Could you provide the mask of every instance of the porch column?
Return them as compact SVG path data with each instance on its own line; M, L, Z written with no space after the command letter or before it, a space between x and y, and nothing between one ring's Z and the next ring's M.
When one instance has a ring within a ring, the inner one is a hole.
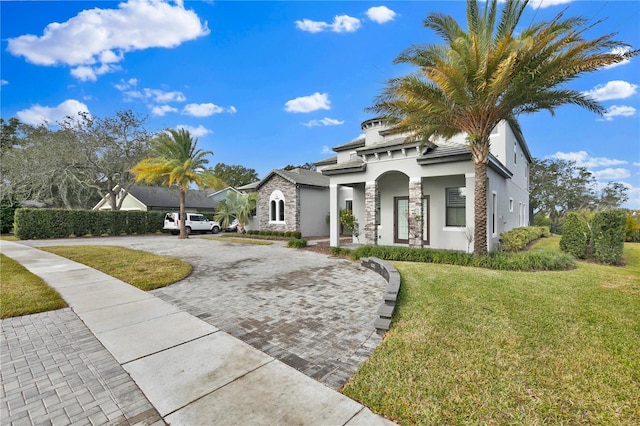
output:
M375 245L377 244L376 206L376 201L377 185L376 181L365 183L365 213L366 221L364 227L364 244Z
M329 205L330 211L329 210L330 218L330 246L335 247L339 247L340 233L339 206L339 188L337 184L330 184L329 189L330 187L330 201Z
M423 217L422 210L422 181L421 177L411 177L409 180L409 215L408 219L409 229L409 247L423 247L423 240L422 236L423 230L422 221Z

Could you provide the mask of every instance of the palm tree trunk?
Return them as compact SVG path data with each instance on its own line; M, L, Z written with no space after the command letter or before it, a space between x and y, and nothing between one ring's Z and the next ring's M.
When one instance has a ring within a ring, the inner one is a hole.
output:
M180 196L179 195L180 203L180 232L179 239L183 239L187 238L186 229L186 190L180 186L179 192Z
M474 206L474 256L483 256L487 254L487 165L486 160L475 162Z

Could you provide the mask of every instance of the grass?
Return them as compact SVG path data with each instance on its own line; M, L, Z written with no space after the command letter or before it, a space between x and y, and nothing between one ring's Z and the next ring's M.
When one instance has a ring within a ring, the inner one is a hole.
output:
M38 277L30 273L21 265L12 259L0 254L0 292L1 296L0 307L0 318L6 318L23 315L48 311L62 308L67 306L64 300L60 297L56 291L51 288Z
M251 239L240 237L222 236L224 237L201 237L204 239L216 240L221 241L235 243L247 244L258 245L269 245L273 244L272 241L268 241L255 239Z
M166 286L186 278L192 271L191 265L184 261L174 258L126 248L113 246L99 246L83 245L81 246L60 246L42 247L41 249L86 265L110 275L143 290L147 291Z
M640 244L626 244L625 249L626 268L579 262L577 269L560 272L501 272L477 268L392 261L401 273L402 287L392 327L381 344L345 387L342 392L401 424L640 424L640 253ZM557 249L558 237L542 239L530 249Z

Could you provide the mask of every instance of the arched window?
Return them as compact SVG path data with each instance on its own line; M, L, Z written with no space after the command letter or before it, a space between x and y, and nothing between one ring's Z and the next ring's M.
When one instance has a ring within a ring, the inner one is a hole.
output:
M270 196L270 222L278 222L285 223L285 201L284 196L280 190L274 190Z

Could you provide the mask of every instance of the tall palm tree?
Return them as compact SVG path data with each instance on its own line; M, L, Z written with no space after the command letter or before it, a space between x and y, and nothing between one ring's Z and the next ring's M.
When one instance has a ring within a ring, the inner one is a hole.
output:
M553 115L555 108L565 104L574 104L600 114L605 112L603 107L583 93L560 86L584 74L638 55L627 45L613 39L614 34L608 34L592 40L584 40L584 32L594 27L584 17L566 17L561 13L549 22L533 23L528 27L515 32L528 1L506 0L498 19L497 0L488 1L481 13L476 0L467 0L467 31L463 30L453 17L434 12L424 20L424 27L435 31L445 43L410 47L395 58L395 63L405 63L419 67L418 71L408 75L391 79L369 110L382 115L394 124L397 131L410 133L414 139L425 143L432 137L449 138L460 133L466 133L475 168L474 209L475 235L474 255L485 255L487 251L487 163L489 156L491 130L504 119L517 133L521 130L516 118L520 114L547 110Z
M176 130L170 129L161 133L152 142L154 157L143 159L130 170L136 177L136 182L159 183L166 186L179 188L180 218L180 239L187 238L185 219L185 206L186 194L190 186L194 184L202 188L208 187L221 188L227 185L215 177L211 171L205 168L209 161L206 157L214 152L197 149L197 139L192 138L188 130L182 129Z

